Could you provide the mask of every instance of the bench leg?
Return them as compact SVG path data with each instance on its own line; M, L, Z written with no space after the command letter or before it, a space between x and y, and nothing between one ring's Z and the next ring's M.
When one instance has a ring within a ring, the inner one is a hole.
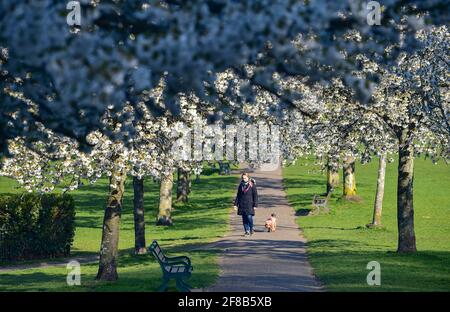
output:
M178 291L183 292L190 292L190 290L189 285L183 282L181 277L177 277L176 282L176 284Z
M189 290L193 288L192 286L191 286L182 279L180 279L180 281L185 287L189 289Z
M167 290L168 286L169 278L165 276L163 278L163 282L159 288L158 287L158 292L165 292Z

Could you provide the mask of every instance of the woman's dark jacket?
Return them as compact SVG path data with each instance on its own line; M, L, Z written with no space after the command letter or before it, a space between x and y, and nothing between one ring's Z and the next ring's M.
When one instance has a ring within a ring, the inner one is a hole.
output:
M244 190L246 188L245 184L242 180L238 188L237 195L233 205L238 206L238 215L244 215L242 214L251 215L256 214L254 208L258 206L258 196L256 186L253 181L247 182L250 184L249 188L245 193Z

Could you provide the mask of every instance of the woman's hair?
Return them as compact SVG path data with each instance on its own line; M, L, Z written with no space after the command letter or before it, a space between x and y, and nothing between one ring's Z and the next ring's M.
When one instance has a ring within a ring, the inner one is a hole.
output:
M246 177L250 178L249 174L247 172L243 172L241 175L241 179L243 176L248 176Z

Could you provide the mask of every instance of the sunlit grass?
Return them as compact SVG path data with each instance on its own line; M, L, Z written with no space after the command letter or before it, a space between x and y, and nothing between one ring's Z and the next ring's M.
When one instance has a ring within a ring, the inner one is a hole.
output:
M220 176L216 173L211 174L210 170L206 170L199 182L195 182L195 176L192 177L192 190L189 204L175 203L173 214L174 226L170 227L155 226L158 204L158 184L147 178L145 184L145 202L146 234L147 246L155 239L169 255L189 255L195 269L189 282L192 286L202 288L214 282L218 275L217 252L201 246L224 235L228 229L228 219L231 203L238 177L233 175L229 176ZM114 283L98 282L94 281L97 271L98 263L82 264L82 286L67 287L66 276L69 271L64 267L19 270L0 274L0 291L155 291L160 284L162 275L160 267L151 255L137 256L133 255L134 243L133 198L132 178L127 179L121 225L119 246L120 252L118 273L119 281ZM93 185L85 186L72 193L76 203L76 232L72 250L72 256L97 255L100 246L103 211L106 201L108 182L105 178ZM14 188L16 184L10 179L0 178L0 193L11 193L21 191Z
M367 165L356 164L357 192L363 199L362 204L341 200L342 187L337 188L330 203L331 213L314 216L300 216L297 220L308 240L308 253L316 274L330 291L450 291L450 206L449 200L450 180L450 167L444 163L433 165L430 160L416 159L415 164L414 192L415 228L418 253L411 255L400 255L395 252L397 247L396 191L397 167L396 163L388 164L386 176L386 189L384 201L382 222L384 227L380 229L368 229L364 226L371 221L377 180L377 160ZM310 209L313 195L323 193L326 188L326 178L312 165L312 161L302 160L299 164L283 169L284 182L289 198L299 215L303 215ZM381 263L381 286L367 286L366 277L369 271L366 267L368 262L373 260Z

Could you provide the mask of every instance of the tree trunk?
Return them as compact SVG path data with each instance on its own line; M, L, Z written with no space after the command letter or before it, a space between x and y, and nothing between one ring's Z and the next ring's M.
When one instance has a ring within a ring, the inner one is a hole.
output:
M180 202L187 203L188 201L188 196L190 192L189 185L190 187L190 182L189 180L190 172L182 169L178 168L177 190L177 201L182 201Z
M412 141L408 134L408 130L403 130L399 137L399 154L398 175L397 198L398 237L398 247L397 252L401 253L412 252L416 252L416 245L414 227L413 193L413 164L414 158Z
M164 226L172 225L171 215L172 205L172 199L173 177L172 170L169 174L161 177L160 186L160 192L159 211L156 224Z
M385 182L386 162L387 155L385 153L380 156L379 161L378 173L377 184L376 195L374 205L373 219L371 224L368 225L368 227L375 227L383 225L381 222L382 208L384 193Z
M104 216L101 247L100 252L99 270L96 278L97 280L114 281L118 280L117 267L118 246L119 240L120 219L121 217L122 203L124 192L124 185L126 178L125 172L113 172L110 179L110 189Z
M327 189L326 191L327 195L328 195L333 192L335 188L339 185L339 173L333 165L327 164Z
M187 175L187 194L190 195L192 188L191 172L190 170Z
M144 179L140 179L135 176L133 180L134 196L134 217L135 239L135 254L146 254L147 252L146 247L145 234L144 199Z
M351 197L356 195L356 188L355 167L355 161L354 157L345 157L343 163L343 195L346 197Z

